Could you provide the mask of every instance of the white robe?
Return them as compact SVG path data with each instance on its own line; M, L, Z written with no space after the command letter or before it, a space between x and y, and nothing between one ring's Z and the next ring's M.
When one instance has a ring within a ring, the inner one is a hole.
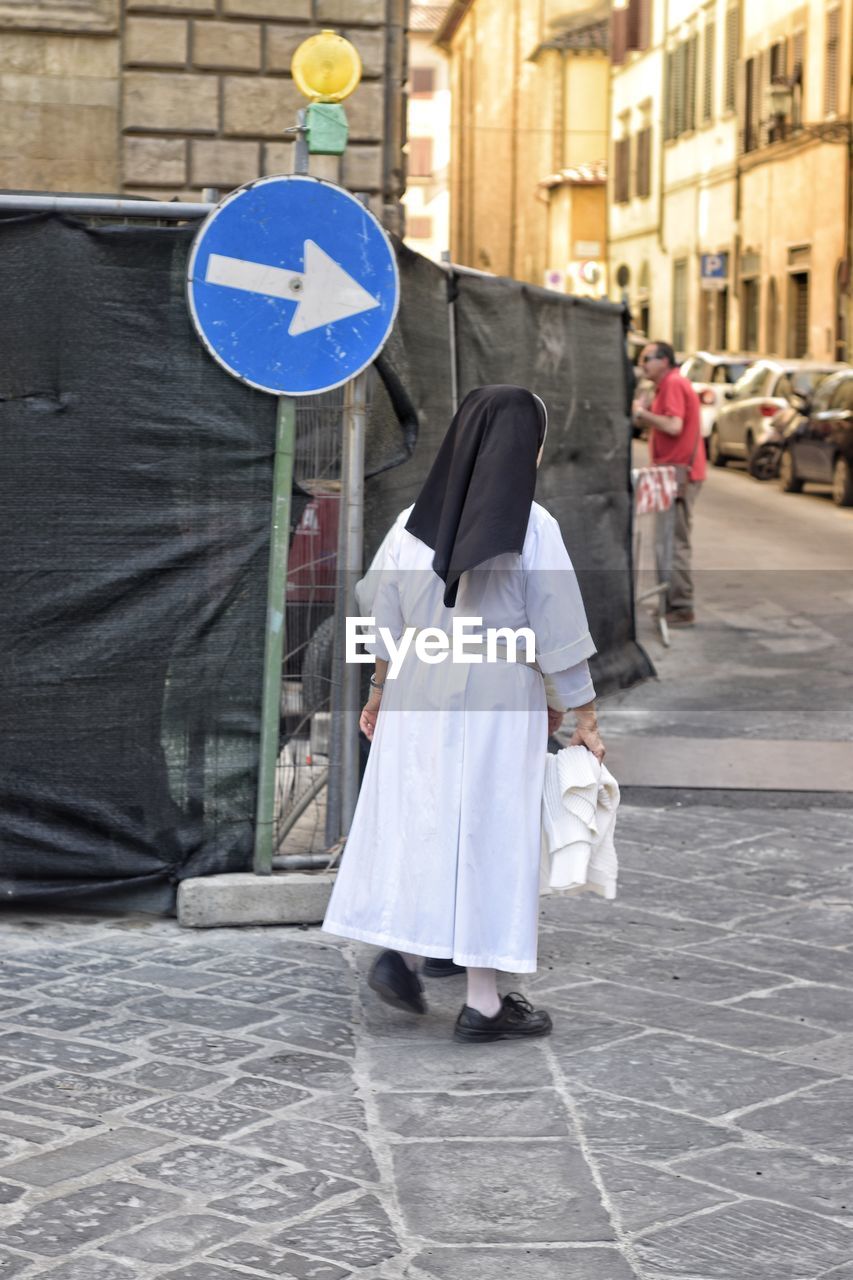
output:
M387 679L356 811L323 927L331 933L415 954L453 959L457 964L524 973L536 970L541 808L547 741L546 692L541 672L520 662L425 664L410 650L396 679ZM484 627L531 627L536 636L536 661L548 680L551 706L581 706L595 697L586 660L595 652L577 582L556 520L534 502L521 555L507 553L461 577L455 610L443 606L444 585L431 568L433 551L404 528L411 507L398 516L358 591L359 609L398 638L405 626L451 628L453 617L482 617ZM371 648L380 658L390 656L380 639Z
M542 856L539 893L575 895L589 891L611 900L616 897L618 866L614 840L615 819L620 799L618 784L605 765L583 746L569 746L547 757L542 802Z

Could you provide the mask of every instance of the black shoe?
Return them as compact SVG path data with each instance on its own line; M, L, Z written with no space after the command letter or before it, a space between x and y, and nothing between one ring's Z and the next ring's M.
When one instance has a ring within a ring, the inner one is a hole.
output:
M410 970L399 953L392 950L385 950L379 955L372 965L368 977L368 985L387 1003L395 1007L417 1014L424 1014L428 1011L423 995L423 987L417 975Z
M535 1010L528 1000L518 993L511 993L503 997L501 1009L498 1014L490 1018L466 1005L462 1009L456 1021L453 1036L454 1040L465 1042L483 1042L549 1035L552 1029L552 1019L546 1010Z
M422 972L425 977L439 978L458 975L466 972L466 968L457 964L451 959L444 959L429 957L425 959Z

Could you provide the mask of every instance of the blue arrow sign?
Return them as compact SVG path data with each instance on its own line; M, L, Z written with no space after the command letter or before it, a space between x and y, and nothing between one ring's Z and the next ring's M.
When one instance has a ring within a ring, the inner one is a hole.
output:
M394 249L379 222L354 196L329 183L302 175L264 178L233 191L204 221L194 241L188 264L188 304L193 324L208 352L232 375L258 389L279 395L308 395L332 389L350 380L376 357L391 332L399 301L399 282Z

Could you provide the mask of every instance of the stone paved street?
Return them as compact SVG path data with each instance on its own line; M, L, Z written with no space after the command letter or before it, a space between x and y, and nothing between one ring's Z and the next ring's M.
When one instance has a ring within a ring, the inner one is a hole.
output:
M539 1043L462 1047L448 1038L465 987L459 978L429 983L431 1014L419 1020L379 1005L363 981L371 950L337 943L313 929L182 930L170 919L15 911L3 918L0 969L0 1277L62 1280L228 1280L293 1276L297 1280L489 1280L501 1274L535 1280L852 1280L853 1265L853 814L780 809L624 805L618 825L622 876L619 902L553 900L544 905L540 974L522 986L555 1013L555 1035Z

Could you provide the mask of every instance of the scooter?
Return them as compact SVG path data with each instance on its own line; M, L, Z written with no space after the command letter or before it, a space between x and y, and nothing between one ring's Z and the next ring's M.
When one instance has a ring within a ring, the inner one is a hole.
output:
M779 410L770 420L764 436L747 459L747 468L750 475L760 481L768 481L778 478L781 460L788 439L800 429L805 421L804 412L806 404L800 397L796 397L797 402Z

